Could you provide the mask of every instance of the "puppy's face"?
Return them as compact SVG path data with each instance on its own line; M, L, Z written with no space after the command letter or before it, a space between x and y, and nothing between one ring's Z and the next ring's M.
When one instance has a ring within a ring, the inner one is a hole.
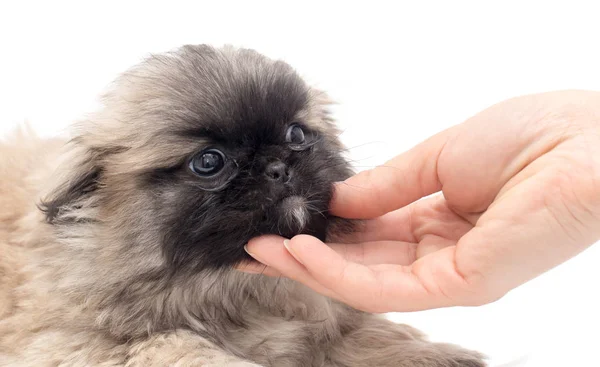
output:
M323 95L308 87L287 64L270 60L252 51L228 49L217 50L206 46L186 46L175 53L151 58L119 79L114 90L106 96L104 109L93 121L82 125L82 131L75 141L89 156L69 182L47 205L48 218L56 224L75 225L67 220L69 208L93 205L104 223L110 223L130 241L158 244L168 264L175 267L214 268L232 265L247 257L243 247L251 238L263 234L277 234L288 237L304 232L325 239L329 215L327 211L334 182L348 178L348 163L342 158L336 130L328 116ZM147 251L156 250L156 246L148 245Z

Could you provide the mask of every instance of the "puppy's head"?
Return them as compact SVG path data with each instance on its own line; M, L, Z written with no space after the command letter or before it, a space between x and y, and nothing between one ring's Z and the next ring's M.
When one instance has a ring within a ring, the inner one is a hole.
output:
M334 182L347 178L350 173L347 162L341 156L341 146L337 139L338 132L327 114L327 100L323 94L309 87L286 63L269 59L253 51L229 48L217 49L206 46L186 46L176 52L152 57L121 76L103 99L103 109L78 126L73 143L67 175L43 204L49 222L58 227L75 229L79 226L94 226L111 233L112 245L132 249L141 256L158 252L170 267L216 268L234 264L246 258L243 246L253 237L263 234L277 234L288 237L301 233L311 234L324 239L328 223L328 207Z

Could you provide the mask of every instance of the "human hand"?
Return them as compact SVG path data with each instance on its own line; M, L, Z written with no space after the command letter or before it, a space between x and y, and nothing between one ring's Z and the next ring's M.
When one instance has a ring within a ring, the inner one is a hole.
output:
M259 263L244 264L239 270L293 278L321 293L363 310L373 312L408 311L460 305L479 305L494 301L511 290L581 252L600 238L600 92L562 91L519 97L494 105L464 122L438 134L381 166L363 172L336 185L330 213L343 218L366 219L363 230L351 235L351 244L326 244L313 237L299 234L284 245L282 237L266 236L251 240L246 249Z

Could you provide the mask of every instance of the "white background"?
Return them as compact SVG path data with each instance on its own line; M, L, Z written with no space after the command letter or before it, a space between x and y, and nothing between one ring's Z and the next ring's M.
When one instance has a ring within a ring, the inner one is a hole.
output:
M567 88L600 89L600 22L596 8L565 1L559 6L548 2L476 1L366 2L359 4L347 2L166 2L156 5L146 2L84 2L74 3L17 1L0 5L0 133L4 133L26 119L43 135L55 135L93 106L96 96L115 75L151 52L162 52L187 43L231 44L253 48L272 57L285 59L312 83L329 92L340 104L334 110L345 132L342 137L361 170L376 165L446 127L453 125L495 102L521 94ZM476 308L460 308L391 315L393 319L412 324L428 332L433 339L458 343L490 354L497 365L528 356L527 366L597 366L600 301L597 296L600 277L600 249L597 245L573 260L518 289L492 305Z

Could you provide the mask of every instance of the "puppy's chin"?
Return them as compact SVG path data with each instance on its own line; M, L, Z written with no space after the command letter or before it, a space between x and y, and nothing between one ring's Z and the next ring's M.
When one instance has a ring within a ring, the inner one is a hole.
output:
M284 199L279 206L279 209L281 213L280 221L283 221L288 228L299 233L306 228L310 220L310 214L305 199L299 196L294 195Z
M278 222L277 226L278 234L288 238L292 237L299 234L310 234L322 240L325 240L327 225L327 218L322 212L310 207L306 199L300 196L292 195L282 200L278 206Z

